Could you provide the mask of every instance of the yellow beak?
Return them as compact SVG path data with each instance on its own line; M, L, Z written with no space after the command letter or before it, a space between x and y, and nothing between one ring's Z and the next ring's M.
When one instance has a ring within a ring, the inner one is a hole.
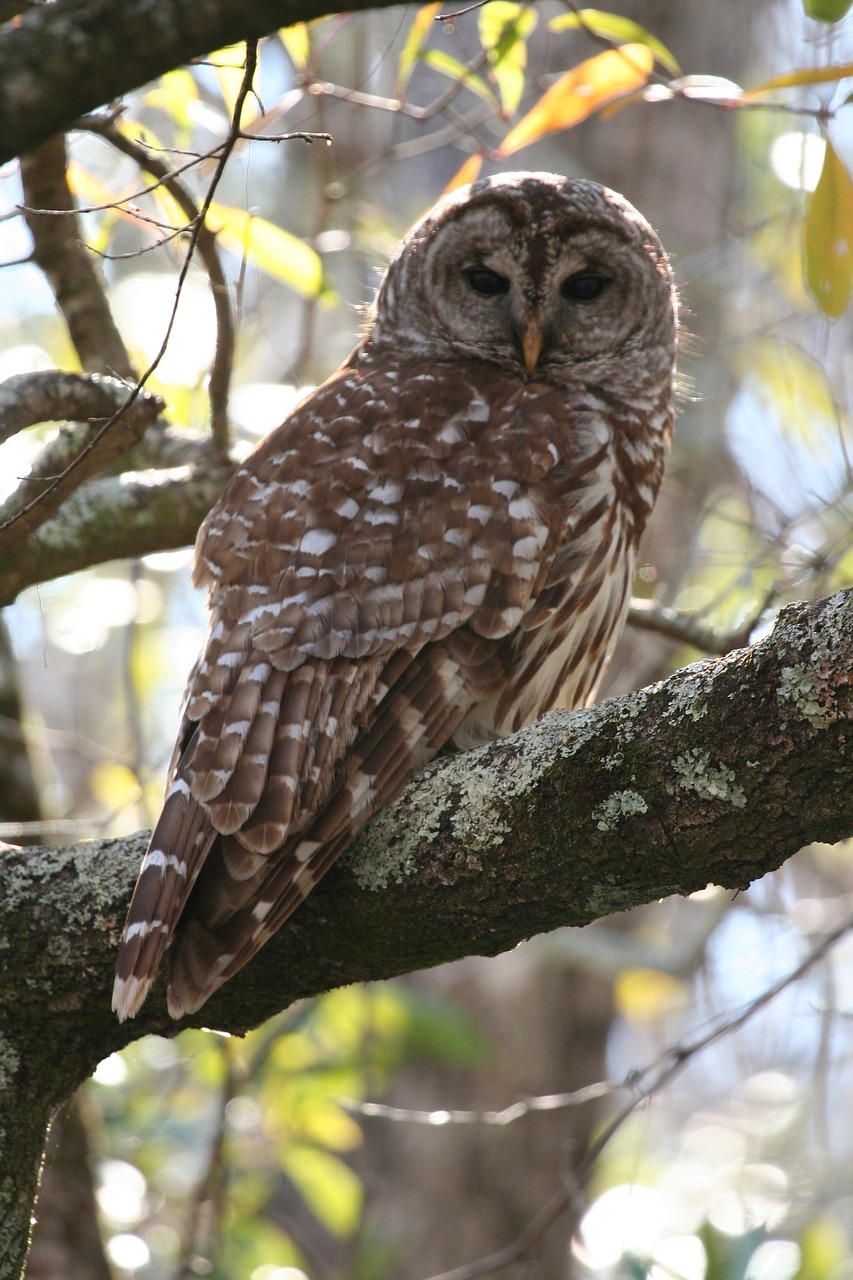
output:
M530 321L521 339L521 345L526 369L528 374L532 374L537 366L543 345L543 332L536 321Z

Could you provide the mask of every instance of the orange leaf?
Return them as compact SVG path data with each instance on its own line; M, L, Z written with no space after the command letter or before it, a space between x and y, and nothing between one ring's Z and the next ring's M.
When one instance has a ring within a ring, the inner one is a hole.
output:
M479 175L483 162L483 156L475 153L468 158L446 186L441 194L445 195L475 181Z
M496 153L496 158L503 158L554 131L570 128L587 118L605 104L644 85L653 69L654 55L648 47L638 44L627 44L593 57L577 65L558 79L510 132Z

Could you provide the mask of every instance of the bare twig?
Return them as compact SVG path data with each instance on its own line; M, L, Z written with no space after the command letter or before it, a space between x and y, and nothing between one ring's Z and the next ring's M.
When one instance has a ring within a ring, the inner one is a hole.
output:
M490 1110L438 1109L426 1111L346 1098L340 1099L341 1105L350 1112L368 1118L386 1119L394 1122L411 1123L432 1127L442 1127L448 1125L479 1125L503 1127L531 1114L574 1108L610 1095L617 1090L629 1087L626 1083L619 1084L600 1082L566 1093L522 1097L499 1111Z
M778 596L778 589L774 586L767 591L760 605L736 631L724 632L700 621L697 617L658 605L655 601L632 599L628 617L629 624L639 629L651 631L690 646L704 653L722 656L749 644L752 633L769 607Z

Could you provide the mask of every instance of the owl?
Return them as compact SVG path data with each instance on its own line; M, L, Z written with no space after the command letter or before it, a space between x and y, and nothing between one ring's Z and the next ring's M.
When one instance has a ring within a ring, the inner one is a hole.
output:
M118 958L113 1006L122 1020L138 1012L165 954L169 973L168 1008L174 1018L196 1010L280 928L376 811L440 750L469 748L517 730L551 707L575 708L589 702L623 623L639 539L656 498L672 423L678 305L668 259L653 229L623 197L590 181L518 172L481 180L442 199L402 240L382 280L363 338L346 362L255 449L202 525L196 545L193 579L209 589L209 628L204 649L189 679L164 805L139 872Z

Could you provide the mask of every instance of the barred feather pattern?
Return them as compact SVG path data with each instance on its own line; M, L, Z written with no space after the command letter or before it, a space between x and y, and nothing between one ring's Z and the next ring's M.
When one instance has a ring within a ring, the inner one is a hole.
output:
M348 361L264 440L233 479L198 533L195 580L209 589L210 626L204 650L190 678L164 805L137 879L118 960L114 1005L121 1019L137 1013L166 954L169 970L168 1006L174 1018L196 1010L278 930L374 813L441 749L464 749L515 731L552 706L577 707L590 701L621 627L642 532L658 490L671 424L677 317L675 293L666 256L650 226L621 197L590 182L521 173L486 180L445 199L411 231L389 267L364 338Z

